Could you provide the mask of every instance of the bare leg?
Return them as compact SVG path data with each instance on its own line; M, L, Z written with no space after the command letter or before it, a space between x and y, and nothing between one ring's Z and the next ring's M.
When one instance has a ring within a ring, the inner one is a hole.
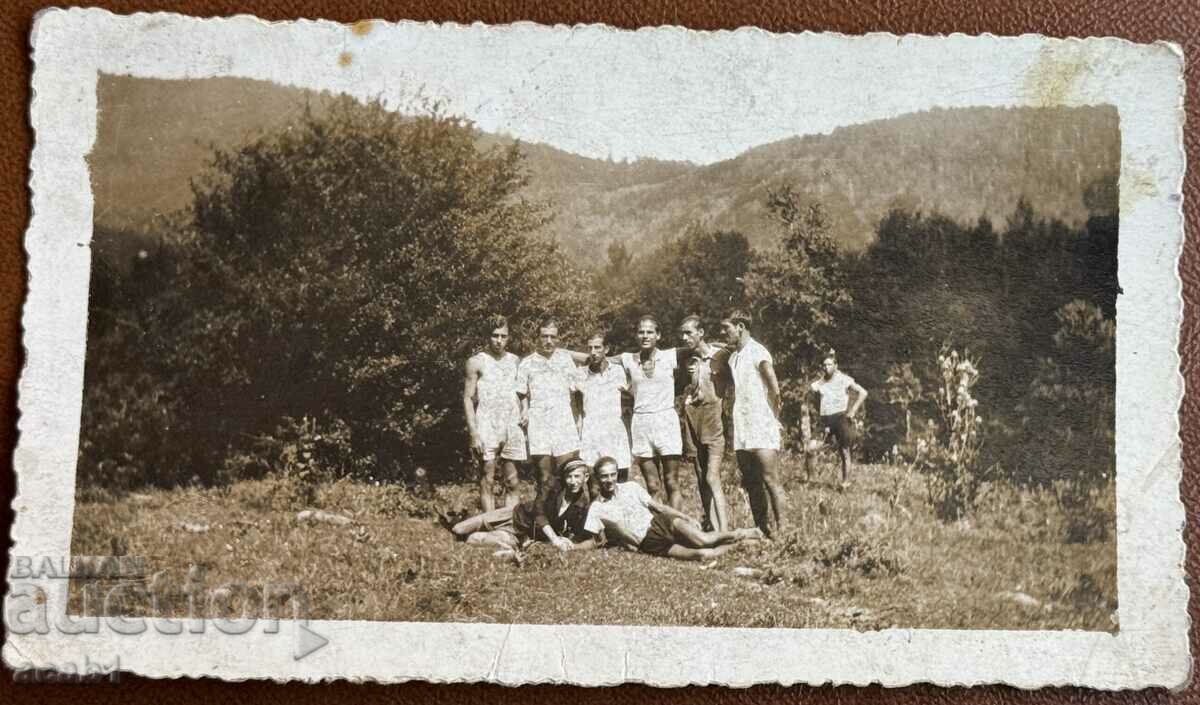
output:
M480 471L479 480L480 502L481 508L484 513L492 511L495 507L493 479L496 466L496 460L482 461Z
M716 557L724 553L732 548L734 544L726 544L721 546L710 548L691 548L675 544L671 546L667 554L668 557L679 560L690 560L695 561L708 560Z
M699 459L704 465L697 465L698 477L702 499L707 492L708 498L705 505L705 511L713 530L722 531L731 528L728 516L728 508L722 485L720 468L723 457L723 448L706 448Z
M653 458L637 458L638 464L643 476L647 491L652 497L658 497L661 491L662 483L659 469Z
M516 537L511 532L502 530L495 530L493 531L486 531L474 532L467 537L466 543L470 545L486 547L498 547L511 549L515 550L519 547L519 543Z
M844 484L848 483L851 465L850 448L847 446L840 448L842 477L842 483Z
M673 519L672 524L672 531L675 542L679 545L692 548L710 548L752 539L760 539L764 535L757 528L728 531L719 531L705 532L693 523L680 519Z
M689 458L695 472L704 520L704 526L711 529L715 528L712 503L712 494L706 479L706 456L705 451L701 450L696 455Z
M516 506L519 502L520 480L517 466L515 462L510 460L505 460L502 465L504 474L503 478L505 493L503 499L503 505L510 508Z
M747 495L755 525L761 530L769 535L770 528L768 502L764 486L760 467L753 451L740 450L736 452L737 460L742 476L742 483Z
M662 476L668 500L668 504L677 510L682 510L683 501L679 478L679 466L680 456L675 455L661 457L662 469Z
M544 503L545 499L550 490L550 486L554 476L554 457L547 455L535 455L531 459L534 466L535 484L535 507L541 507Z
M768 449L759 449L754 452L761 471L762 482L768 501L770 517L774 522L774 532L781 532L785 527L786 498L781 479L778 474L777 451Z
M474 533L482 531L489 531L493 528L504 524L512 520L513 509L509 507L503 507L469 517L456 524L451 530L457 535L467 537Z

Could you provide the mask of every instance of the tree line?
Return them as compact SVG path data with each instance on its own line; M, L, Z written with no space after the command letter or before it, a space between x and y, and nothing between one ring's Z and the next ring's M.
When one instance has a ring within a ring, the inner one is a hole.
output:
M714 325L729 307L750 308L759 324L753 333L772 349L785 388L785 422L798 438L808 385L826 351L836 349L841 366L870 390L862 452L875 459L911 445L936 408L920 380L936 379L937 352L946 344L971 350L982 368L975 394L986 413L985 461L1021 483L1096 482L1112 471L1117 218L1114 178L1081 193L1093 215L1083 228L1041 218L1022 200L999 229L986 219L966 225L937 214L894 209L881 220L867 249L842 251L831 237L835 224L825 207L782 184L764 203L774 222L770 248L752 248L747 233L696 226L641 257L617 243L585 263L567 256L544 233L555 207L524 196L529 177L520 145L481 149L471 123L431 107L424 117L400 117L380 104L343 99L233 151L217 152L193 185L192 209L163 223L148 237L97 228L96 244L124 240L149 243L127 262L95 257L92 276L79 467L79 484L114 488L224 482L279 471L404 481L424 467L435 480L460 477L467 467L460 398L463 361L478 348L487 316L500 311L516 322L516 351L530 350L534 323L544 313L559 317L566 343L578 345L595 328L610 329L614 347L631 346L636 317L651 312L670 327L692 312Z

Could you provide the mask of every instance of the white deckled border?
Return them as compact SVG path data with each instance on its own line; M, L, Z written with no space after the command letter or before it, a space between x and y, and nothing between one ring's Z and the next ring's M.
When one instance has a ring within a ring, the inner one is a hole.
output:
M643 156L711 162L775 139L937 106L1113 104L1119 109L1122 142L1117 416L1119 633L969 630L812 630L336 622L311 623L331 644L300 661L292 660L290 624L279 634L161 636L153 628L140 636L9 634L2 655L14 667L120 658L120 668L155 677L468 681L685 684L822 683L1007 683L1024 688L1070 683L1108 689L1184 685L1190 673L1178 427L1183 388L1177 352L1182 306L1176 262L1183 243L1182 54L1174 44L1137 45L1118 39L1055 40L1038 37L775 35L754 29L709 33L667 27L627 32L604 27L478 26L374 23L365 35L331 22L266 23L250 17L205 20L166 14L118 16L99 10L48 10L34 27L32 221L27 234L30 290L23 317L27 364L21 379L13 556L69 555L85 341L93 205L85 156L95 140L97 72L164 78L236 76L387 99L396 106L418 94L444 100L448 110L474 119L480 127L594 156Z

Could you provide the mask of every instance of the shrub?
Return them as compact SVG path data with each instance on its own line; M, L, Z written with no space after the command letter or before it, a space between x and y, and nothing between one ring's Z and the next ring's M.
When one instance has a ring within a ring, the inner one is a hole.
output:
M343 96L237 149L214 154L210 168L193 182L194 200L190 221L164 224L155 247L130 271L97 272L85 376L79 480L128 486L262 476L273 470L330 475L360 473L382 457L387 463L367 471L397 478L424 464L435 481L455 477L467 463L461 397L463 361L480 348L482 323L498 312L513 321L514 349L539 315L552 312L580 336L594 325L590 278L577 271L540 231L551 215L546 206L520 197L528 179L520 146L482 149L473 124L432 107L425 116L405 116ZM304 429L298 419L320 419L320 428Z
M986 476L980 465L980 450L982 446L982 418L978 412L978 403L970 391L980 377L976 362L965 352L961 355L957 351L944 346L938 357L940 376L934 395L939 417L931 422L925 445L919 446L923 456L919 467L925 477L929 500L937 516L945 520L960 519L972 510Z

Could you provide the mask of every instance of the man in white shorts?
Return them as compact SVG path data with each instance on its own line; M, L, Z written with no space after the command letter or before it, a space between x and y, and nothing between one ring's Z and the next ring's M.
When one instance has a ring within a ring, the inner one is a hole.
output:
M631 425L632 454L636 458L648 490L652 496L657 496L661 487L665 485L668 503L678 510L682 505L679 478L679 463L682 453L682 441L680 421L674 405L675 391L674 372L679 365L677 350L657 350L660 334L659 322L652 316L646 315L639 320L637 331L639 349L638 353L623 353L619 358L629 377L634 400L633 417Z
M554 318L541 320L535 352L522 359L517 370L516 390L520 400L521 422L527 433L529 457L536 468L537 506L541 506L554 478L554 470L570 459L579 457L580 437L571 402L572 382L575 375L576 365L571 353L558 347L558 324Z
M611 363L607 358L609 351L604 332L597 332L588 339L588 362L586 366L577 368L573 388L583 396L583 415L581 433L581 459L592 465L601 457L608 456L616 459L620 482L627 481L631 460L629 432L622 417L622 393L628 393L629 387L627 375L622 365Z
M734 401L732 413L734 446L755 523L769 538L784 528L785 497L781 481L777 474L777 457L781 444L781 429L779 420L780 392L770 352L750 335L751 316L745 311L733 311L722 320L722 330L731 353L729 362L734 384Z
M525 434L519 424L519 406L515 386L519 358L506 350L509 339L509 329L505 316L493 315L486 324L489 338L485 348L467 360L463 396L463 402L471 452L479 466L480 505L485 513L496 509L493 484L498 459L502 464L504 489L503 507L512 507L518 502L519 479L517 463L527 460Z

